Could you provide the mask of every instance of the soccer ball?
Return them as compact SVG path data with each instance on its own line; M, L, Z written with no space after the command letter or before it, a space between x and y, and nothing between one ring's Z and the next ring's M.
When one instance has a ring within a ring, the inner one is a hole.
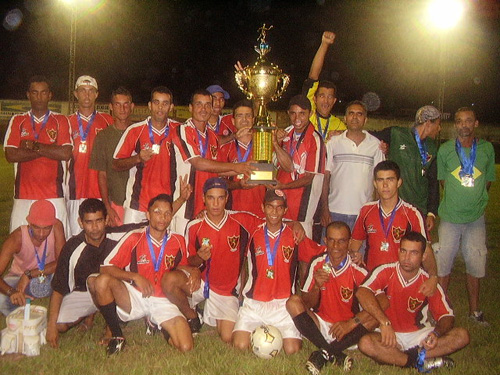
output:
M270 359L275 357L281 351L283 344L283 340L280 331L275 327L268 325L261 325L255 329L252 333L251 338L251 346L254 354L260 358L266 359Z

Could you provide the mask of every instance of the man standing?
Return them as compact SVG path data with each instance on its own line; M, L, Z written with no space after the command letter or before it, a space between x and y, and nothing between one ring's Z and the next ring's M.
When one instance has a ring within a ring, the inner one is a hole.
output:
M311 374L317 375L327 362L332 362L347 371L351 369L354 360L342 352L346 349L357 343L361 337L376 327L376 323L372 317L365 312L360 312L355 297L355 292L367 275L367 271L353 263L348 255L348 248L350 237L350 230L345 222L335 221L328 225L326 231L325 242L327 246L326 251L314 258L310 264L301 295L292 295L287 302L287 308L296 326L303 336L307 338L321 350L312 353L307 363L306 367Z
M107 257L100 269L101 273L95 281L95 300L113 336L109 342L106 352L111 355L122 351L125 344L125 340L119 322L136 320L146 317L154 324L169 334L169 342L181 351L190 351L193 347L193 340L188 323L177 307L167 299L162 291L161 284L162 278L165 273L187 264L185 244L183 237L179 235L171 233L168 229L173 214L171 197L165 194L160 194L149 201L147 216L149 223L147 227L131 231L125 235ZM197 278L198 284L200 275L198 270L188 266L186 270L191 276L190 282L193 282L192 278Z
M222 111L224 108L226 100L230 99L230 94L219 85L211 85L205 89L212 95L212 109L210 117L207 124L210 129L217 135L220 144L224 144L233 138L231 135L235 132L234 125L232 121L232 115L222 115Z
M454 360L444 356L459 350L469 344L469 333L463 328L454 327L454 317L453 312L447 301L444 291L439 286L433 296L426 296L420 292L422 284L430 277L421 267L427 240L418 232L407 232L401 241L397 262L380 266L373 271L357 291L356 295L363 309L375 318L380 325L380 333L371 333L363 337L358 344L360 351L378 362L408 368L417 368L421 372L427 372L435 368L454 366ZM384 311L375 297L378 293L385 293L390 301L390 306ZM434 327L429 324L427 317L429 311L437 323Z
M81 229L78 224L78 208L81 202L87 198L101 198L98 183L98 172L89 168L91 154L96 136L101 131L109 126L113 122L112 118L109 114L97 112L95 108L96 100L98 96L98 88L97 81L92 77L85 75L78 78L75 85L74 95L78 102L78 111L69 117L72 137L74 145L73 156L69 163L68 176L68 193L67 200L70 233L68 235L73 236L79 233Z
M316 212L322 189L326 152L322 138L309 121L311 105L308 99L303 95L296 95L290 100L288 114L292 125L286 128L282 144L282 148L288 152L293 162L293 172L288 172L283 168L278 168L277 179L278 183L274 188L285 190L289 204L286 218L301 222L308 237L312 239L313 218Z
M432 230L439 203L439 186L437 180L437 165L436 161L437 151L437 146L434 140L440 131L440 113L435 107L428 105L419 109L416 114L414 126L410 128L404 127L389 127L377 132L371 132L374 136L389 144L389 150L388 159L395 161L401 167L401 176L404 182L400 191L401 198L419 209L422 214L426 219L426 227L428 231Z
M94 198L90 198L83 201L80 206L78 223L83 231L69 240L64 246L58 259L57 266L52 283L53 291L50 301L46 335L47 341L53 348L58 348L59 334L65 332L96 312L97 308L94 303L89 289L93 289L95 277L88 278L91 274L98 274L101 265L106 257L116 244L116 242L106 237L105 227L106 223L106 208L103 202Z
M439 229L439 249L436 253L440 283L444 290L447 290L455 257L460 248L465 261L467 277L466 285L468 293L470 318L478 323L487 324L479 305L480 279L485 276L487 249L486 245L485 210L488 200L488 191L495 178L495 157L492 143L476 138L475 131L479 124L474 111L467 107L461 107L455 114L455 127L458 137L443 144L438 153L438 178L444 188L443 199L439 207L439 214L441 218Z
M303 85L303 93L310 100L312 108L310 115L310 120L316 130L321 134L322 138L326 141L333 135L338 134L346 129L345 124L339 119L330 113L331 112L337 100L336 95L336 87L332 82L323 80L319 81L319 77L323 67L326 54L330 46L334 43L335 35L333 32L325 31L322 36L321 44L316 53L312 62L309 74Z
M323 185L322 203L323 215L323 226L331 220L345 222L352 229L361 207L373 198L373 169L380 162L384 160L384 156L380 148L380 141L363 129L367 119L367 107L362 101L353 101L346 107L345 119L348 130L339 135L334 136L326 143L327 157L325 179Z
M98 171L98 184L101 197L108 213L108 224L111 226L118 226L123 224L124 209L123 206L126 195L126 187L129 174L127 170L119 171L114 170L112 166L114 151L124 132L131 123L130 117L133 111L134 107L131 93L122 86L112 92L110 105L113 117L113 124L102 131L96 136L90 162L90 168Z
M44 292L51 293L50 282L56 266L56 262L65 241L64 230L61 222L55 218L55 207L47 199L33 202L26 219L29 225L22 225L10 234L2 246L0 254L0 274L1 276L10 264L10 269L0 281L0 313L6 316L16 308L25 305L26 298L41 297L41 295L35 295L38 289Z
M14 163L15 175L15 182L14 201L10 224L10 233L22 225L26 225L25 216L34 201L44 199L48 200L55 206L56 216L63 224L66 230L68 224L67 211L64 196L65 161L70 160L72 147L68 119L64 116L53 112L48 109L48 104L52 97L48 80L40 75L31 78L26 95L31 104L31 111L13 116L9 123L4 142L5 156L8 162Z

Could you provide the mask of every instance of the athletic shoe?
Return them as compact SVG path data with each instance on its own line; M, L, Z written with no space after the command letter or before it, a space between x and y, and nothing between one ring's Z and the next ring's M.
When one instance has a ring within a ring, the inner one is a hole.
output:
M329 360L337 366L341 368L346 372L351 370L354 363L354 359L351 357L342 353L338 354L335 354L331 360Z
M418 371L422 373L426 373L429 372L434 369L439 368L446 368L450 369L454 367L455 365L454 361L450 358L445 356L441 357L437 357L433 358L425 359L422 366L418 366Z
M116 354L120 352L124 349L126 341L124 337L112 337L109 341L109 342L106 348L106 352L108 356L110 356Z
M203 325L199 317L195 317L197 318L188 319L187 321L193 336L196 336L200 331Z
M470 319L476 323L477 323L484 326L489 326L489 323L485 320L484 315L485 314L481 311L474 311L470 316L469 314L469 319Z
M146 328L146 335L153 336L157 334L160 330L157 325L153 324L150 320L150 319L146 317L144 320Z
M312 352L307 362L306 363L306 368L309 372L312 375L319 375L321 370L324 366L329 360L329 356L326 352L322 350L323 351L316 351Z

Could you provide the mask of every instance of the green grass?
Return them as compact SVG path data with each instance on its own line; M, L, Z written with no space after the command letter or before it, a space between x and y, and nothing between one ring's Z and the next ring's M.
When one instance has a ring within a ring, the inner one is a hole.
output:
M104 323L102 317L98 314L93 330L83 333L74 329L61 336L59 349L55 350L46 345L42 347L40 356L31 358L15 355L0 356L0 374L76 374L80 375L89 374L109 375L124 374L191 374L196 375L231 374L307 374L304 365L313 347L309 342L304 342L303 350L296 355L288 356L281 354L271 361L261 360L250 353L242 353L222 343L217 337L213 329L204 327L201 334L195 338L195 348L191 353L181 354L167 345L162 336L145 336L143 321L132 322L123 330L128 342L124 352L112 358L106 358L103 347L96 344L103 333ZM500 184L493 184L490 194L491 200L487 210L488 246L489 250L488 273L482 285L481 299L486 316L492 325L488 328L478 327L467 320L467 303L464 282L465 278L463 262L458 261L453 273L449 296L454 306L457 320L456 324L468 328L471 334L471 343L468 347L452 356L457 364L454 374L500 374L500 299L498 295L500 288L499 276L497 272L500 268L499 244L500 240ZM6 163L2 153L0 157L0 240L4 240L8 233L8 225L12 203L12 193L13 179L12 167ZM352 355L356 360L352 375L363 374L416 374L415 370L405 370L388 366L379 366L355 350ZM338 368L328 366L321 373L330 375L342 373ZM449 374L447 370L437 370L433 373ZM5 320L1 319L0 328L5 328ZM48 300L38 302L47 306Z

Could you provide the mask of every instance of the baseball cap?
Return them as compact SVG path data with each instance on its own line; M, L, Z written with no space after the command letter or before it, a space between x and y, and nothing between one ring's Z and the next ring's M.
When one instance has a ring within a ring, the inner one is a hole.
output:
M439 110L433 106L429 105L426 105L417 110L417 112L415 118L415 124L422 124L426 122L426 121L433 120L437 119L441 117L441 114Z
M280 200L284 202L286 207L287 206L287 202L285 193L281 190L277 189L270 189L266 191L264 199L264 203L268 203L276 200Z
M288 108L289 109L294 105L298 105L300 108L311 111L311 104L309 100L305 95L300 94L293 97L292 97L289 103Z
M29 213L26 219L31 224L41 227L45 227L50 226L54 224L56 220L55 209L54 205L50 202L46 200L38 200L31 205Z
M77 87L84 85L88 85L93 86L97 91L98 89L98 85L96 79L92 77L87 75L83 75L78 78L75 85L75 90L79 88Z
M225 101L226 100L230 99L230 96L228 92L224 90L221 86L217 85L211 85L206 88L206 90L211 93L209 94L215 94L213 93L219 92L223 93Z
M217 177L212 177L205 181L204 185L203 186L203 192L204 194L209 190L213 188L218 188L223 189L228 192L228 187L226 182L223 178Z

